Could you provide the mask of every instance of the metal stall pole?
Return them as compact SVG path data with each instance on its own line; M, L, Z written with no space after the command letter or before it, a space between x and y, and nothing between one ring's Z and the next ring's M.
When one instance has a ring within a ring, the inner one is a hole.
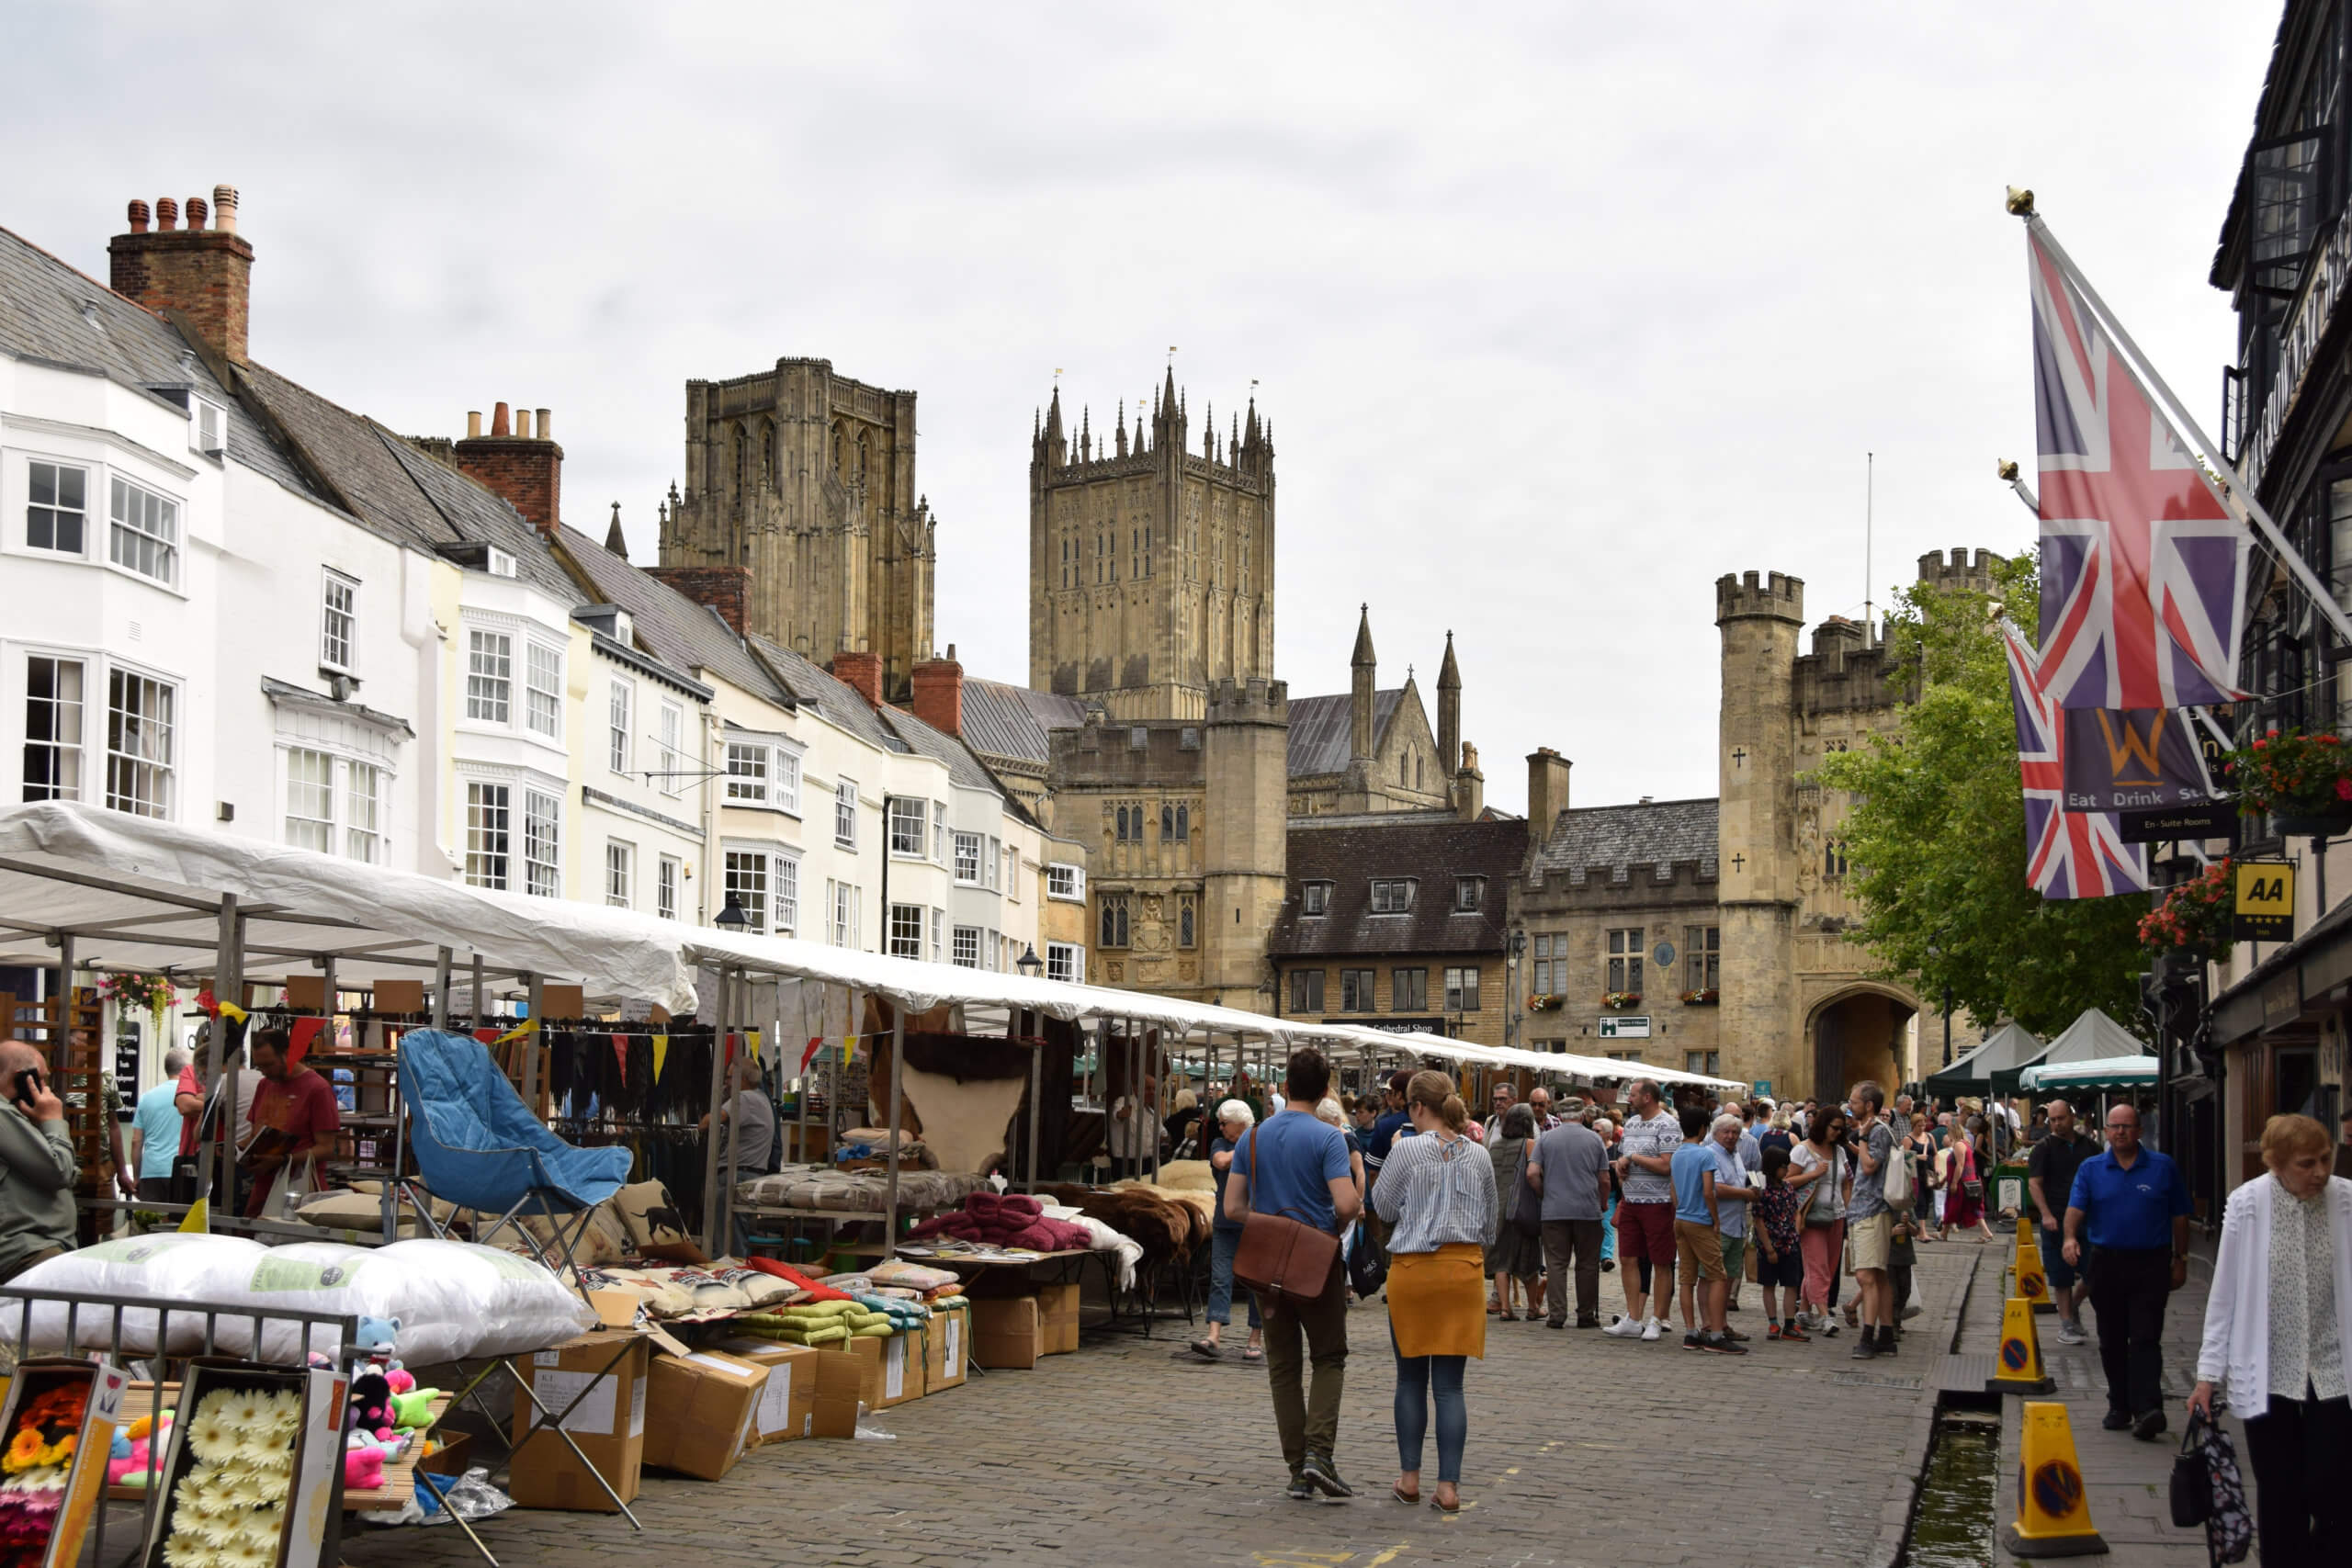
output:
M1039 1123L1042 1112L1042 1055L1043 1052L1042 1021L1035 1013L1023 1014L1033 1023L1030 1032L1032 1059L1029 1090L1029 1109L1024 1170L1024 1190L1034 1195L1037 1185L1037 1164L1040 1142Z
M729 1098L730 1111L728 1159L721 1178L723 1232L729 1242L728 1256L733 1256L736 1176L741 1152L738 1142L742 1133L739 1119L734 1113L736 1094L730 1077ZM758 1058L752 1028L754 990L752 982L739 971L736 983L740 988L737 1010L741 1014L745 1026L741 1031L743 1054L757 1066ZM763 1169L767 1150L758 1150L759 1168ZM771 1037L775 1032L771 1022L766 1029ZM764 1095L765 1088L763 1080L758 1091Z
M885 1262L894 1258L899 1200L899 1133L901 1124L905 1005L902 998L892 1010L893 1056L890 1070L888 1119L888 1164L887 1168L886 1224L882 1257Z
M207 1232L213 1230L214 1205L209 1201L211 1177L226 1170L234 1138L230 1126L234 1106L235 1079L231 1069L229 1044L230 1019L215 1016L211 1034L215 1066L210 1103L220 1109L215 1121L212 1146L199 1180L198 1198L205 1205ZM224 892L220 897L214 984L216 1009L222 1004L242 1009L243 998L243 942L246 924L236 894ZM227 1189L233 1207L235 1192L232 1178ZM66 987L70 998L70 975Z
M518 1043L523 1057L521 1093L525 1103L535 1117L538 1115L537 1106L539 1046L549 1038L543 1012L544 977L534 973L526 976L528 1010L537 1031L524 1036Z
M431 1026L437 1031L447 1030L448 1023L448 999L451 976L452 950L446 945L437 950L434 989L430 1004Z
M484 966L481 954L477 951L471 956L470 968L471 988L471 1004L470 1018L472 1025L477 1031L486 1022L486 1007Z
M729 971L723 967L718 973L717 1010L707 1125L702 1243L705 1252L714 1258L722 1255L717 1246L717 1227L719 1217L719 1156L720 1111L725 1102L725 1088L731 1066L727 1057L727 1042L730 1017Z

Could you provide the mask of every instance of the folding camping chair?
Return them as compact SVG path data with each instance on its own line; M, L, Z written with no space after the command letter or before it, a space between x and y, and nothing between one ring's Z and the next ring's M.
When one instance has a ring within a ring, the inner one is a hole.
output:
M576 1148L551 1132L532 1114L483 1044L469 1036L425 1029L406 1033L399 1041L398 1085L410 1119L409 1143L425 1191L457 1206L500 1217L472 1240L487 1244L510 1224L540 1262L560 1276L594 1209L619 1190L630 1174L634 1156L627 1147ZM434 1235L447 1236L415 1183L404 1178L400 1185ZM526 1207L535 1207L555 1234L552 1244L543 1244L522 1221ZM559 1214L574 1215L568 1232Z

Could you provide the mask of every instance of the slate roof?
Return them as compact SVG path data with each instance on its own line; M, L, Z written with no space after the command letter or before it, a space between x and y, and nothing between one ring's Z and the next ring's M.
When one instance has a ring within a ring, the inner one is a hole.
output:
M1082 728L1088 705L1075 696L1040 692L1009 682L967 676L964 682L962 723L965 738L974 750L985 755L1045 766L1050 759L1048 734L1052 729Z
M306 497L333 505L310 484L298 465L224 389L171 324L18 236L0 228L0 351L101 375L121 385L148 390L162 386L188 388L228 409L228 457ZM90 305L97 324L83 310Z
M754 633L750 639L795 700L882 750L905 754L915 750L889 729L856 691L803 656Z
M953 782L962 786L1004 794L997 780L963 743L902 709L886 706L879 716L910 749L946 763Z
M1575 874L1696 862L1711 868L1717 855L1718 799L1707 798L1571 809L1560 813L1535 860L1536 870Z
M1268 952L1276 956L1446 954L1500 952L1506 945L1507 891L1525 855L1527 823L1512 819L1467 823L1406 820L1391 824L1331 827L1295 821L1287 832L1288 880L1284 907L1269 937ZM1374 878L1416 878L1418 886L1411 910L1403 914L1372 914L1370 883ZM1482 908L1473 913L1453 912L1456 875L1487 877ZM1331 883L1328 912L1320 917L1301 914L1299 885L1309 880Z
M1351 761L1352 694L1345 694L1291 698L1288 706L1287 773L1292 778L1342 773ZM1385 733L1404 691L1399 689L1374 692L1374 720L1375 748Z
M594 585L600 601L618 605L631 615L636 635L660 661L681 671L705 670L738 687L765 699L791 705L793 695L720 617L706 606L598 545L586 535L567 525L560 530L561 541L571 557Z

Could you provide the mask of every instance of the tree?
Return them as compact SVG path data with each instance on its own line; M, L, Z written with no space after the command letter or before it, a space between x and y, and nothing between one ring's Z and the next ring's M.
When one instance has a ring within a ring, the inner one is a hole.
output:
M1901 710L1894 732L1827 759L1815 776L1826 786L1851 792L1854 805L1839 829L1863 918L1854 931L1889 977L1911 977L1922 997L1939 998L1948 987L1954 1005L1984 1021L2007 1017L2046 1037L2095 1006L2128 1027L2138 1028L2139 920L2149 907L2142 897L2045 901L2027 882L2024 813L2007 664L1992 616L1996 607L2028 628L2038 619L2038 560L2027 555L1997 567L1994 594L1922 582L1902 591L1887 622L1890 658L1917 681L1917 697Z

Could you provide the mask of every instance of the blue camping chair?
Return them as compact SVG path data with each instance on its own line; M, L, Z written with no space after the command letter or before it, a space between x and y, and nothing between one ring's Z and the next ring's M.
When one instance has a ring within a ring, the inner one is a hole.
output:
M625 1146L579 1148L560 1138L531 1114L484 1044L468 1035L423 1029L403 1034L399 1043L399 1088L409 1114L410 1141L423 1184L433 1195L461 1207L501 1216L475 1242L487 1242L510 1222L543 1264L560 1274L591 1212L627 1183L635 1157ZM528 1207L548 1219L561 1244L553 1258L517 1219ZM428 1202L412 1192L419 1212L437 1235ZM577 1215L567 1234L558 1214Z

